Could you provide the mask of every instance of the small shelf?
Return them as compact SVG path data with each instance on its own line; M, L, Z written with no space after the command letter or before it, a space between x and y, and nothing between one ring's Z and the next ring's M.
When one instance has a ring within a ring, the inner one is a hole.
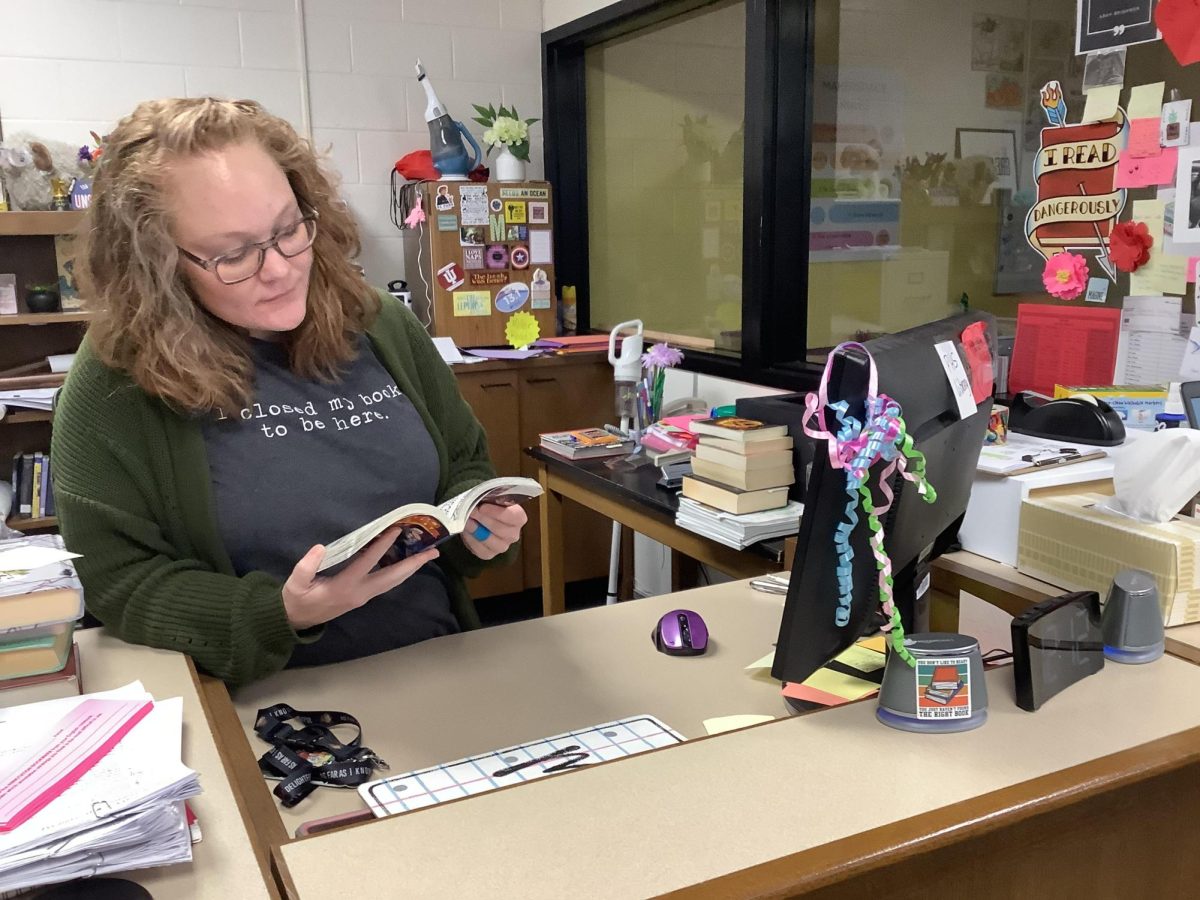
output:
M41 422L51 422L53 418L53 413L48 411L22 409L18 410L14 408L10 408L10 410L4 418L0 420L0 425L9 424L21 424Z
M6 522L9 528L21 531L38 530L53 528L58 527L58 520L57 516L48 516L35 518L31 517L18 515L9 517Z
M51 236L74 233L83 221L85 214L81 211L0 211L0 236L16 236L39 235Z
M68 323L79 323L88 321L94 316L91 311L80 311L49 313L34 313L0 314L0 326L25 325L42 325ZM0 216L6 215L0 212Z

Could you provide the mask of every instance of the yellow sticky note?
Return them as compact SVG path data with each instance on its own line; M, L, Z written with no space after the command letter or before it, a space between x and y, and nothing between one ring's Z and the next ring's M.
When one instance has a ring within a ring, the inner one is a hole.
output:
M852 646L836 657L836 661L862 672L869 673L883 667L885 663L885 657L883 652L872 649L857 644Z
M766 722L773 721L775 717L768 715L743 714L711 718L703 721L703 725L708 735L712 735Z
M1164 82L1132 86L1127 112L1128 119L1155 118L1161 118L1162 102L1165 86Z
M478 316L491 316L491 293L487 291L455 291L453 295L453 315L457 317Z
M772 650L760 659L746 666L744 670L751 671L761 669L770 669L773 665L775 651Z
M1121 84L1102 87L1097 87L1087 92L1081 123L1086 124L1111 119L1115 114L1120 100Z
M852 676L848 675L826 668L821 668L802 683L805 685L848 700L856 700L880 689L880 685Z
M1187 257L1168 254L1164 251L1164 229L1165 201L1156 199L1134 201L1132 208L1132 220L1145 223L1153 240L1150 261L1130 275L1130 294L1136 296L1167 294L1185 295L1187 291Z
M886 636L881 634L872 637L860 640L857 645L882 653L886 650Z

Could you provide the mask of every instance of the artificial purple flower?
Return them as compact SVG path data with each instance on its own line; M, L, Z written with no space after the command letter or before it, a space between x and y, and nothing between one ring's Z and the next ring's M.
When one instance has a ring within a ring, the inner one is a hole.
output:
M683 352L664 343L658 343L653 345L642 357L643 368L649 370L660 368L669 368L679 365L683 359Z
M79 148L77 155L78 160L81 162L92 162L91 150L85 145Z

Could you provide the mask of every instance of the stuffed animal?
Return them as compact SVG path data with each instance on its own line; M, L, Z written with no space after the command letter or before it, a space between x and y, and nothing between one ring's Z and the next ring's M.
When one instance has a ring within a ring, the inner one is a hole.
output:
M52 178L62 179L69 185L72 179L85 174L80 165L77 146L57 141L41 141L26 133L18 133L0 145L0 176L3 180L11 210L50 210L53 192Z

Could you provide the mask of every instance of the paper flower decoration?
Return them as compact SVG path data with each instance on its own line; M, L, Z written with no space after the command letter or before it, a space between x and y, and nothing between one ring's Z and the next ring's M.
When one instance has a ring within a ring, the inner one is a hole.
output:
M1080 255L1067 252L1061 252L1049 258L1043 272L1043 283L1049 293L1057 298L1070 300L1078 297L1085 289L1088 279L1088 269L1086 260Z
M1134 272L1150 260L1150 248L1153 244L1153 239L1145 222L1120 222L1112 229L1109 245L1109 256L1118 269L1125 272Z
M671 347L665 343L656 343L647 352L642 355L642 364L644 369L651 370L662 368L669 368L679 365L683 359L683 353L679 350Z
M518 349L525 347L537 340L540 334L539 324L534 316L527 312L517 312L510 316L505 327L505 337L511 346Z

